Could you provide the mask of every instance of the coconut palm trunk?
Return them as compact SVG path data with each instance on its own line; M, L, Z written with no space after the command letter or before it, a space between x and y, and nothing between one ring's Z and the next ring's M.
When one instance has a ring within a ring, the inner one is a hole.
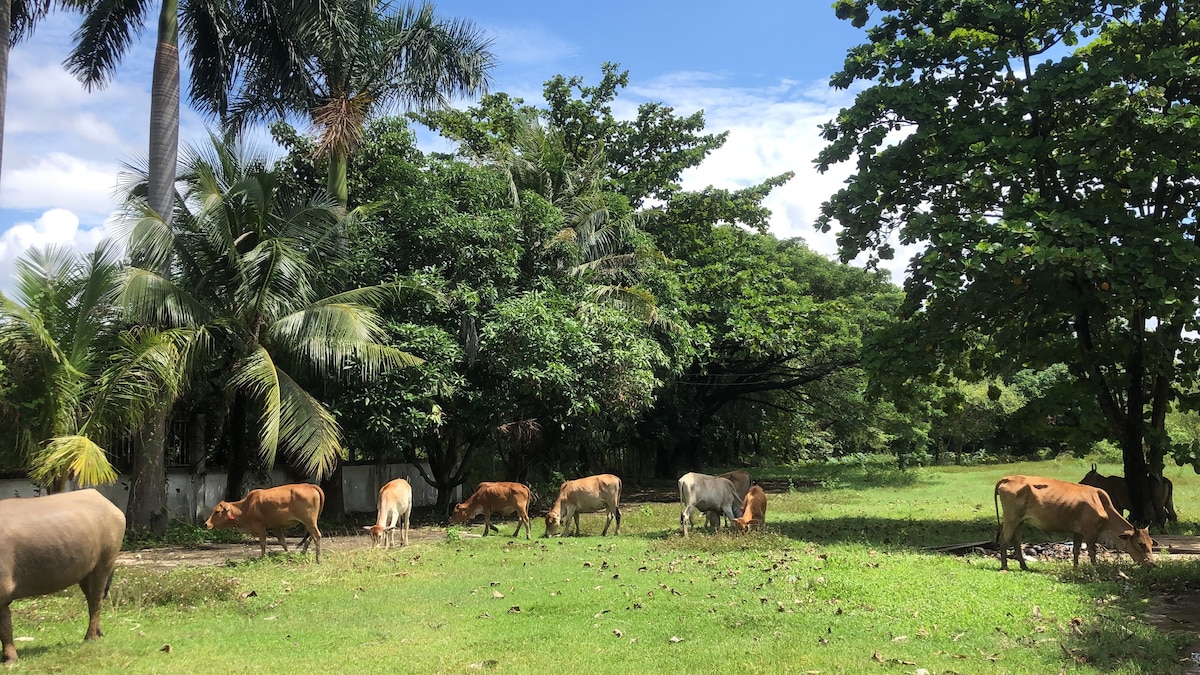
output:
M150 121L148 204L165 222L170 222L174 208L176 166L178 161L179 105L180 80L178 42L178 5L176 0L163 0L158 23L158 38L153 69ZM171 405L164 400L163 408L154 415L149 425L135 440L130 495L128 506L129 527L157 534L164 532L167 526L166 481L165 453ZM171 261L168 256L159 271L165 277L169 277Z
M2 163L5 110L7 94L7 79L9 55L11 44L11 33L12 11L11 0L0 0L0 163Z

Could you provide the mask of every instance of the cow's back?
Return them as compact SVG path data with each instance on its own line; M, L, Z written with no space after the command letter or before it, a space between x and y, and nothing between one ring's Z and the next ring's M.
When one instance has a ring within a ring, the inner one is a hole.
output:
M1003 506L1006 518L1012 517L1031 524L1046 532L1076 532L1081 530L1094 531L1105 525L1113 514L1119 517L1106 493L1096 487L1047 478L1016 475L1004 477L997 483L996 492Z
M380 510L391 508L398 510L401 514L409 512L412 506L412 489L410 484L406 479L397 478L384 485L380 492Z
M268 529L284 528L294 524L315 521L323 509L325 498L322 490L318 485L307 483L299 483L270 488L254 489L239 502L242 512L240 519L249 522L258 522Z
M33 498L0 499L0 601L51 593L76 584L98 567L110 567L120 551L126 524L124 513L99 492L89 489Z
M719 477L728 479L734 486L736 499L740 502L744 500L751 487L752 479L749 473L743 470L734 470L720 475Z

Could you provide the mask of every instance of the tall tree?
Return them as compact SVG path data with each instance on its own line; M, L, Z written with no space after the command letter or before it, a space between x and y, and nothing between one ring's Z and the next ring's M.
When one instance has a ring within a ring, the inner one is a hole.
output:
M267 0L242 15L240 51L245 56L237 88L228 102L220 95L206 101L206 108L236 129L255 121L273 120L293 112L306 118L317 132L317 155L328 161L329 192L343 205L348 205L347 162L350 155L362 139L365 121L396 106L421 109L446 105L453 97L486 92L493 60L489 40L468 20L444 20L435 15L432 4L406 4L398 9L380 0L338 0L328 3L299 3L294 0Z
M230 10L222 0L163 0L157 18L156 43L151 86L151 102L149 119L148 182L145 188L147 205L164 222L170 222L175 206L175 185L179 140L180 65L179 56L180 15L190 56L192 99L218 99L230 86L233 64ZM66 62L68 70L90 89L104 85L114 72L134 39L149 20L151 5L144 0L63 0L65 6L77 8L84 13L83 23L74 36L75 44ZM165 453L169 408L162 407L137 439L128 513L132 527L158 529L166 527ZM161 260L159 274L169 274L170 259Z
M1107 2L980 1L967 4L928 0L900 3L871 0L839 0L837 14L869 29L868 42L852 49L832 83L844 89L861 80L866 88L822 132L829 144L817 160L821 170L854 158L857 172L823 208L822 228L838 226L842 257L849 259L865 249L890 258L894 240L924 247L910 262L901 324L880 345L892 362L922 373L945 367L966 375L1068 363L1073 375L1094 394L1122 451L1136 519L1146 518L1147 470L1160 473L1168 445L1163 423L1172 400L1195 407L1200 353L1192 333L1200 306L1200 236L1196 211L1200 198L1200 112L1199 15L1182 0Z
M215 360L234 403L231 419L234 462L230 468L227 497L238 498L252 443L269 468L280 451L293 466L317 480L328 475L343 452L338 426L330 412L311 391L314 385L351 376L370 378L391 366L416 364L420 359L380 343L381 327L373 307L387 295L388 289L377 286L324 295L330 288L323 278L341 249L333 245L334 234L344 226L341 208L326 198L303 199L296 191L282 189L276 175L260 157L233 142L213 139L212 148L187 152L180 177L185 186L177 218L170 227L150 212L134 228L135 249L148 265L132 269L122 297L138 318L188 330L200 336L194 342L204 348L193 358ZM169 276L158 272L163 260L173 260Z

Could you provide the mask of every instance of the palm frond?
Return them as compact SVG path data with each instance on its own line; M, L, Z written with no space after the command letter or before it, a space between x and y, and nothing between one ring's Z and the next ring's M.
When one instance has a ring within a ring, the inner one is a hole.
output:
M122 334L120 348L111 356L109 366L101 375L91 396L93 404L82 430L95 430L110 437L124 430L142 428L151 416L165 405L175 401L186 382L190 361L186 356L196 343L204 341L204 332L192 329L176 329L167 331L145 330Z
M280 440L282 409L281 411L281 389L278 371L269 353L259 345L234 365L229 382L230 389L244 391L250 399L258 404L260 411L259 447L268 466L273 465Z
M337 461L343 454L340 438L340 430L331 412L285 373L280 372L278 380L280 388L280 445L283 451L295 465L301 468L313 479L320 480L332 473Z
M96 486L114 483L118 476L108 459L103 448L85 436L77 435L55 437L51 440L45 449L36 454L33 459L30 476L33 481L45 485L53 484L65 479L73 479L81 486Z
M84 84L89 91L103 86L112 74L131 43L135 33L144 26L149 3L145 0L64 0L64 5L85 11L83 21L73 36L74 46L64 63L67 70Z
M176 286L169 280L156 272L129 266L124 271L118 303L126 314L135 321L163 327L197 326L205 323L209 313L206 307Z

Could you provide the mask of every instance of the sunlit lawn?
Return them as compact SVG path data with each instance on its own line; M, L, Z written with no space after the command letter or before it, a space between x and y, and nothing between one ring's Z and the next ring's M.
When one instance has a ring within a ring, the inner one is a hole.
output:
M1196 582L1193 559L1167 556L1155 570L1136 569L1129 560L1073 572L1069 563L1032 562L1030 573L1000 573L994 556L955 556L927 552L927 546L992 539L996 529L991 487L1002 474L1027 473L1077 480L1088 468L1082 461L897 472L882 465L763 471L759 475L793 476L800 488L770 496L767 532L745 536L701 532L685 540L677 534L678 506L669 504L627 504L621 537L600 539L603 516L584 517L585 538L527 540L504 537L445 539L397 550L331 551L321 566L306 558L279 556L221 567L163 572L120 568L102 621L108 637L96 644L81 644L86 618L81 593L73 592L15 604L15 627L22 661L11 672L578 672L819 672L938 673L1172 672L1178 669L1181 634L1160 632L1142 619L1150 599ZM1176 531L1192 531L1200 480L1175 468L1176 502L1184 522Z

